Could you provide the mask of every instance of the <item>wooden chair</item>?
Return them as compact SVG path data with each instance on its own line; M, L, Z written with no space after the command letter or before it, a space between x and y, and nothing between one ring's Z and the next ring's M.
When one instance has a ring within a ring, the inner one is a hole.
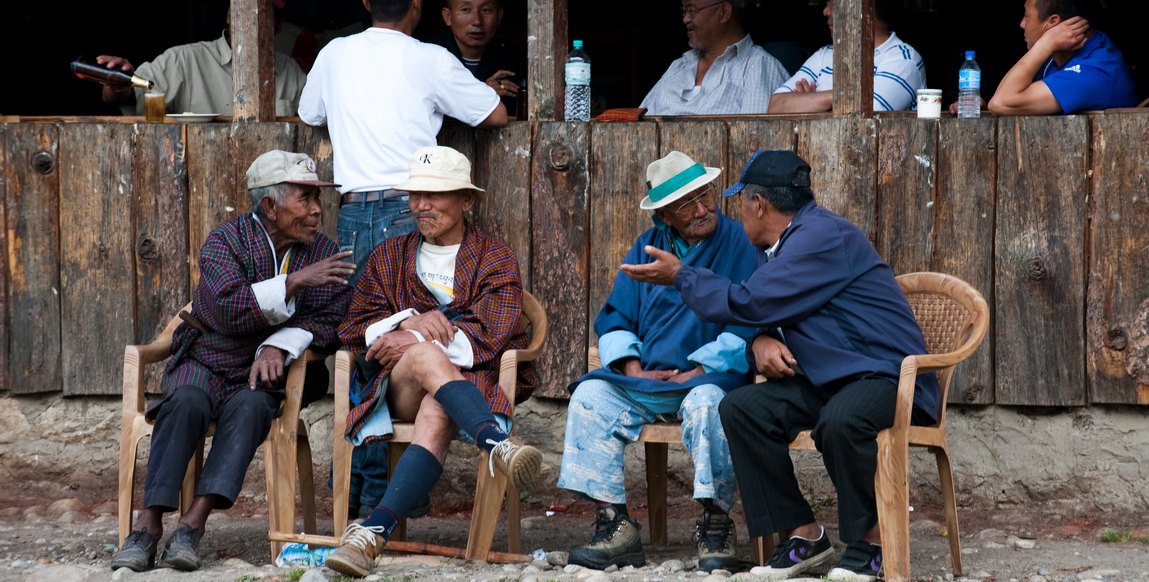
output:
M886 580L909 580L908 446L926 447L935 454L945 509L954 576L962 575L960 539L953 479L945 428L946 402L955 366L970 356L983 341L989 326L989 308L981 294L967 283L955 277L939 273L922 272L902 275L897 278L923 331L929 354L907 356L902 362L894 425L878 434L878 468L875 481ZM646 445L648 496L651 543L666 544L666 445L682 441L681 425L674 423L654 423L644 427L639 440ZM932 371L937 373L941 390L937 424L930 426L909 425L916 375ZM757 563L764 564L773 555L774 541L772 536L754 538L752 547ZM809 430L800 433L789 447L794 450L816 450ZM592 369L600 367L597 351L593 347L587 361Z
M497 519L504 497L506 501L508 546L512 553L520 553L520 506L519 493L503 474L497 472L493 478L488 471L488 454L483 452L478 463L478 473L472 517L464 558L487 560L492 545ZM335 529L337 536L347 525L346 509L348 505L352 446L345 438L347 414L349 410L349 389L353 355L345 350L336 354L334 447L333 452L334 475L333 482ZM523 291L523 313L519 324L528 330L529 344L525 349L509 350L503 353L500 363L499 385L513 406L518 378L518 365L536 360L546 339L548 324L546 313L542 305L532 294ZM411 442L414 432L414 423L394 422L394 436L389 440L389 457L392 471L405 447ZM392 540L404 540L406 523L400 523L393 533ZM312 537L311 542L326 546L323 540Z
M316 532L311 452L304 423L299 418L304 377L308 362L325 358L308 350L289 366L286 388L287 396L281 416L274 421L264 448L264 460L267 486L269 533L272 559L278 556L283 544L275 539L276 534L289 533L294 529L295 495L297 475L294 467L298 463L298 479L301 492L305 532ZM121 543L130 532L134 491L134 478L139 444L143 437L151 436L152 426L144 418L146 382L144 376L147 365L164 361L169 357L172 336L181 319L177 316L172 319L157 338L147 345L128 345L125 349L118 502L119 539ZM196 482L203 463L203 442L191 460L182 485L180 504L181 512L190 508ZM181 312L190 311L190 303L182 308ZM207 436L214 433L214 421Z

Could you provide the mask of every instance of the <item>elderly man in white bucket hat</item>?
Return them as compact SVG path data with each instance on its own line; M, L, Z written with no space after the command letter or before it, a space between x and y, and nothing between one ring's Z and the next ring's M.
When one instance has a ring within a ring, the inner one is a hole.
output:
M175 330L162 382L163 397L150 406L145 416L154 423L143 504L132 531L110 561L113 569L147 570L154 567L164 514L178 508L181 486L192 455L197 452L212 419L216 421L214 442L228 445L211 447L189 508L180 518L159 559L180 571L199 569L198 546L211 511L233 506L255 451L268 435L273 418L280 414L286 367L307 348L333 351L338 344L337 329L351 295L348 280L355 267L320 230L321 188L337 186L316 176L314 161L305 154L274 150L256 157L246 174L253 211L225 223L209 234L199 254L200 279L193 296L190 317ZM304 405L327 394L327 370L321 362L309 367L303 395Z
M541 454L533 447L509 441L511 404L498 385L498 358L504 350L527 347L526 333L518 327L523 291L517 260L508 245L474 228L464 217L483 190L471 182L471 163L452 148L435 146L419 149L410 160L410 178L397 188L410 192L409 204L419 231L388 239L371 254L355 289L352 304L339 332L344 348L366 355L359 360L363 381L360 403L350 412L347 437L356 444L389 436L392 418L415 422L415 439L398 461L383 499L362 523L351 524L345 532L339 548L325 560L328 568L359 578L368 575L393 529L433 487L440 477L450 441L458 434L491 454L493 469L505 473L520 491L532 489L541 469ZM533 369L523 370L516 398L519 402L530 395L538 381Z
M703 322L685 305L674 289L636 282L620 273L594 324L603 368L589 372L573 383L558 487L574 491L599 503L595 532L591 542L570 550L568 562L600 570L609 566L644 565L645 559L637 523L628 516L624 484L624 448L638 439L644 425L661 420L682 420L684 443L694 462L694 498L700 502L703 512L696 534L699 570L729 569L736 567L734 525L728 514L735 497L735 479L724 434L718 416L718 404L728 390L745 384L749 377L744 350L752 329ZM650 259L645 247L651 246L674 254L684 262L740 281L755 269L755 254L738 222L721 214L717 206L718 193L713 182L722 170L701 165L682 152L673 151L647 167L647 193L639 207L653 212L654 227L639 236L623 262L640 264Z

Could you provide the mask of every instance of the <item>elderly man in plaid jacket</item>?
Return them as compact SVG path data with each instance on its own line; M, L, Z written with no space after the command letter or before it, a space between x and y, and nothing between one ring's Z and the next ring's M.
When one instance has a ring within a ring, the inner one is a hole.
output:
M410 192L409 203L419 231L385 240L370 256L357 284L349 312L338 332L345 348L363 354L363 393L351 397L359 402L349 415L348 437L356 444L390 435L392 418L415 422L415 437L398 462L383 499L362 523L352 523L345 531L339 548L325 560L328 567L344 574L364 578L370 571L393 529L430 490L439 479L450 441L459 434L491 454L492 470L503 471L520 490L532 488L541 468L541 454L534 448L509 441L511 405L498 385L498 359L503 351L527 346L526 332L517 326L521 314L522 286L516 258L508 245L475 229L464 217L482 190L470 182L471 165L465 156L448 147L432 146L418 149L410 161L409 181L395 187ZM516 399L526 399L537 382L532 369L525 370Z
M200 565L197 549L211 510L231 508L240 490L248 466L281 409L286 366L310 346L329 349L336 347L336 330L351 296L347 280L355 270L331 240L319 232L321 187L336 186L317 178L314 161L308 155L275 150L257 157L247 172L247 185L254 209L210 232L198 258L201 278L193 296L191 316L176 329L162 384L164 396L150 407L145 417L154 424L142 510L121 549L113 556L112 567L141 571L153 567L162 530L162 514L177 508L181 485L191 457L214 419L216 423L214 443L202 470L190 509L180 516L178 527L168 541L160 560L177 569L196 570ZM327 378L325 367L310 365L322 374L308 374L303 401L308 403L326 394Z

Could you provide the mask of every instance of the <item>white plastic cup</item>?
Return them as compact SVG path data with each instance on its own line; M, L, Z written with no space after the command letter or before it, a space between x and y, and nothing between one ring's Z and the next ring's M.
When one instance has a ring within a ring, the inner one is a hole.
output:
M917 89L917 118L935 119L940 118L941 114L942 90L938 89Z

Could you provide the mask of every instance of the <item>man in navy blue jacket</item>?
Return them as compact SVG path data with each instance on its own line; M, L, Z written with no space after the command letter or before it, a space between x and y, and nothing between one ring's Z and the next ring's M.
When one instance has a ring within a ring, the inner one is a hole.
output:
M873 480L876 469L876 433L892 425L901 360L907 355L926 352L922 332L889 266L881 259L863 232L850 222L816 205L810 186L808 164L792 152L762 150L749 160L738 183L725 191L725 197L741 193L740 217L750 242L762 250L757 270L744 282L734 282L707 270L683 265L672 255L647 247L655 262L621 268L638 281L676 286L685 301L702 319L757 327L758 333L747 351L748 361L769 381L733 390L720 403L720 415L727 435L751 536L781 533L783 540L768 565L754 572L778 579L795 577L833 559L833 547L798 488L787 446L800 430L813 428L813 437L838 493L840 537L848 546L838 565L829 574L830 579L875 580L881 567L881 551ZM916 425L935 421L940 390L932 373L918 378L912 420Z

